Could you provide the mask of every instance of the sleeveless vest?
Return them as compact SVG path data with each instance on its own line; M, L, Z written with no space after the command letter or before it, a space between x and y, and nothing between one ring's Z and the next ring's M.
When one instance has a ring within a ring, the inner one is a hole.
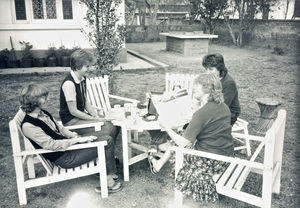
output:
M43 121L36 118L34 118L26 114L21 124L21 129L23 125L23 124L27 122L33 125L41 128L45 133L46 134L55 140L67 139L66 138L66 137L54 131L44 122ZM45 158L52 162L56 161L58 158L64 154L64 152L55 152L53 153L46 153L42 154ZM29 140L35 148L36 149L42 149L42 147L37 144L32 138L28 138ZM57 131L59 132L59 131L58 127L54 121L53 116L52 118L51 114L44 110L42 110L45 114L49 116L49 117L55 125Z
M62 88L63 84L67 81L71 81L74 83L76 91L76 103L77 109L83 112L84 112L85 107L86 95L86 79L83 79L85 80L81 82L82 87L82 91L81 92L80 85L81 84L77 84L74 80L71 74L71 73L67 75L65 79L64 79L60 88L60 110L59 112L60 118L63 124L65 124L74 118L75 118L70 112L68 107L67 104L64 93Z

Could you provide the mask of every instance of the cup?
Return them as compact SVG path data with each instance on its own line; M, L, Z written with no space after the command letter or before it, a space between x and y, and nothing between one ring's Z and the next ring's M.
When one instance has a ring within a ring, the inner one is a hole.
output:
M136 103L132 103L130 107L130 112L132 117L135 118L137 117L137 104Z
M127 119L130 115L131 117L131 104L129 103L125 103L124 106L125 116Z

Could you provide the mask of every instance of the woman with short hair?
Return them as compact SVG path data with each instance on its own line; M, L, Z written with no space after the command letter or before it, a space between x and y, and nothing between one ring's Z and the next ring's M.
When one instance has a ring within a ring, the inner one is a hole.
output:
M89 142L95 138L100 141L101 139L107 141L107 146L105 146L105 150L108 184L109 192L115 192L121 190L122 186L120 182L116 182L112 179L115 174L116 170L114 155L114 150L113 139L108 135L104 135L101 137L79 137L77 133L69 131L57 122L50 113L43 109L44 106L47 101L48 94L48 90L43 86L35 84L30 84L22 90L20 98L21 108L26 114L21 124L21 128L24 134L36 149L61 150L62 151L50 153L44 153L43 156L54 164L63 168L73 168L81 165L95 159L98 155L96 147L83 149L64 151L73 144ZM98 136L95 134L88 134L91 135Z

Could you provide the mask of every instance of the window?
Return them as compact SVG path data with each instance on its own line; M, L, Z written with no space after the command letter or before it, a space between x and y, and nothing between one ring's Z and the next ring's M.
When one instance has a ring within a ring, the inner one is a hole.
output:
M15 0L15 8L16 16L16 20L24 20L28 19L26 17L26 13L25 0Z
M72 3L72 0L64 0L62 1L63 15L63 19L73 19Z
M45 20L73 20L74 15L73 14L73 0L18 0L13 0L15 8L15 19L16 21L27 20L28 22L37 21L39 22Z
M34 19L55 19L57 18L56 11L56 0L32 0L33 15Z

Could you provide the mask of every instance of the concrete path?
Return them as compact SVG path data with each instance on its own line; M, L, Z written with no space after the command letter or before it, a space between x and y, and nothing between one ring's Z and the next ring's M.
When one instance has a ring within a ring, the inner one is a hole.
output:
M131 50L128 50L127 57L127 62L118 64L114 69L114 71L125 70L144 70L149 69L164 68L169 66L165 64L157 61L145 56L135 52ZM12 68L0 69L0 75L3 74L16 74L33 73L64 72L68 72L70 69L70 67L33 67L31 68Z

